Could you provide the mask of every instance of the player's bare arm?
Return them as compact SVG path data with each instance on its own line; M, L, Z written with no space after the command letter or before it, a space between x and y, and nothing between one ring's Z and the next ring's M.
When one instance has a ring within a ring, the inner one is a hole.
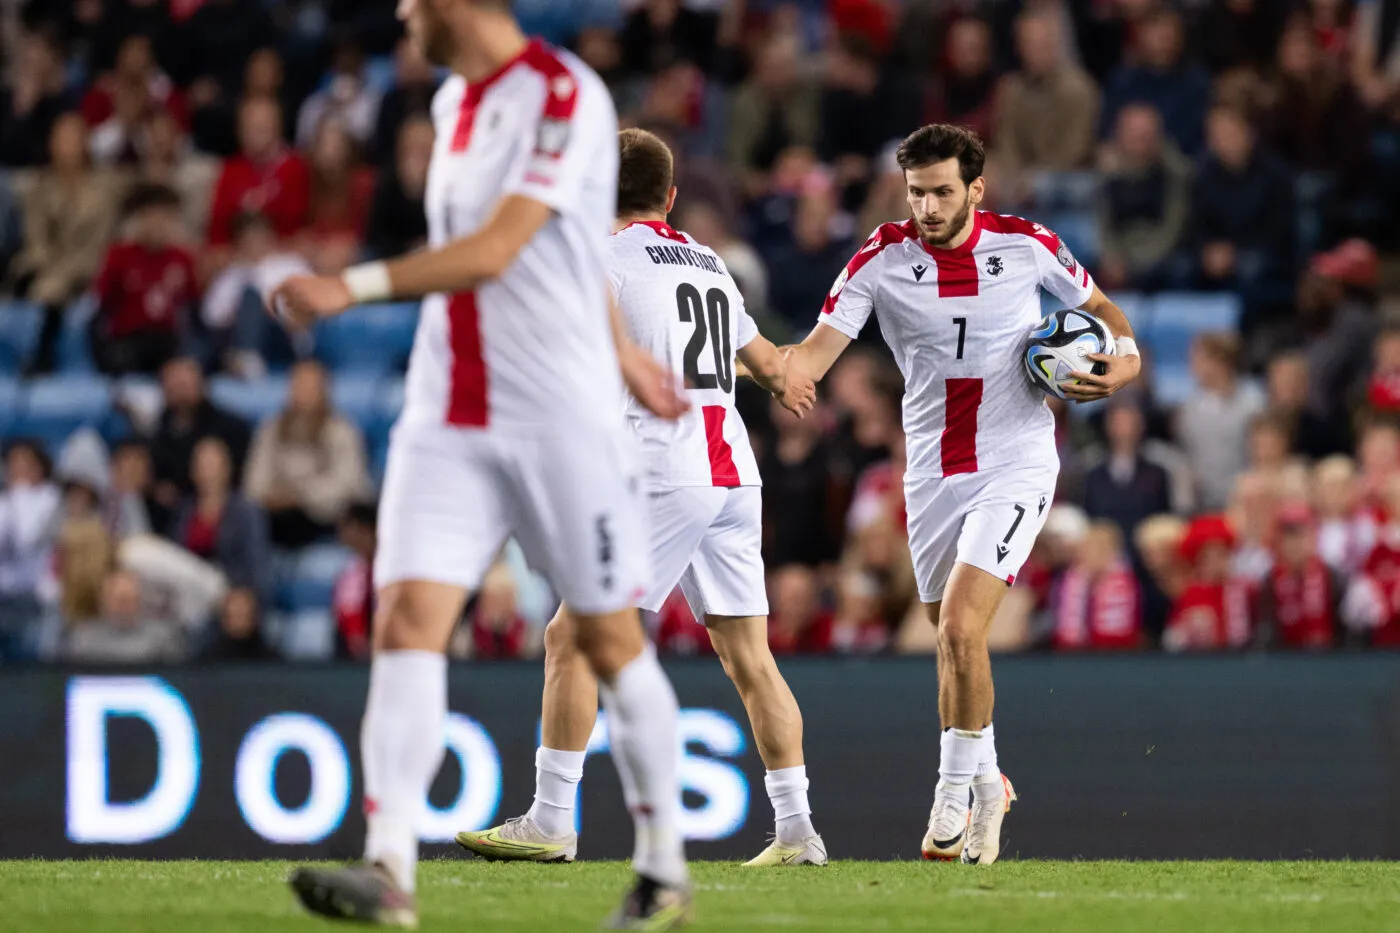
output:
M1095 285L1091 298L1081 308L1104 321L1125 352L1110 354L1089 354L1088 359L1105 364L1106 372L1102 375L1078 372L1073 374L1078 380L1078 384L1065 386L1065 394L1078 401L1090 401L1108 397L1137 378L1141 369L1141 357L1136 351L1131 324L1122 310Z
M769 392L786 408L801 418L814 406L816 394L814 382L797 367L790 365L778 348L765 338L759 336L737 351L737 356L740 364L755 383Z
M540 201L520 195L508 195L499 201L489 220L478 231L433 250L421 251L392 260L353 266L340 276L299 276L289 279L273 294L272 308L292 326L307 327L319 320L336 316L355 304L399 298L414 298L436 292L449 293L469 291L504 274L527 243L547 224L552 210Z
M799 344L782 347L781 351L791 367L795 366L801 372L815 381L822 380L852 339L826 323L818 323L807 337Z

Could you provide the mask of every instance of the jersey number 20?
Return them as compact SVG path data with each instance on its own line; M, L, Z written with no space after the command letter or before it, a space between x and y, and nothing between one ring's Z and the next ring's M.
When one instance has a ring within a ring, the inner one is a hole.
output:
M733 368L729 321L729 303L725 292L717 288L710 289L703 299L694 284L682 283L676 293L680 322L693 324L694 330L684 352L684 375L689 386L700 389L712 389L718 387L726 393L733 391ZM714 374L700 372L700 358L708 339L711 347L715 370ZM706 322L708 316L708 335Z

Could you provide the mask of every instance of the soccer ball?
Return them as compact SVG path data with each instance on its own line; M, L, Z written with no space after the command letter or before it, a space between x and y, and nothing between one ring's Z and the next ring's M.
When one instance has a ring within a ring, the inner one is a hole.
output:
M1114 338L1103 321L1088 312L1073 309L1056 311L1044 317L1030 334L1024 357L1025 369L1033 384L1048 394L1060 398L1065 398L1064 388L1077 382L1069 373L1076 371L1102 375L1106 370L1104 363L1088 361L1087 356L1093 353L1112 354L1116 351Z

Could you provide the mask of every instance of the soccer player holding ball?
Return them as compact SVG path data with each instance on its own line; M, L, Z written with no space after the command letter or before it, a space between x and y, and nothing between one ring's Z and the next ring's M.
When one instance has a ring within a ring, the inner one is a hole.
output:
M983 145L974 132L943 124L922 127L903 140L896 157L905 175L911 220L877 227L834 282L813 331L788 353L797 370L820 380L874 312L907 384L902 411L908 451L905 485L910 543L921 600L939 634L938 672L941 737L939 779L922 848L924 858L990 864L999 854L1001 824L1015 793L999 769L992 725L994 698L987 634L996 610L1023 563L1047 515L1059 473L1053 421L1043 393L1025 372L1028 343L1041 323L1040 287L1105 324L1116 345L1084 357L1099 374L1079 370L1052 376L1046 388L1080 402L1108 397L1138 376L1141 363L1129 323L1052 231L1024 219L977 210L985 191Z

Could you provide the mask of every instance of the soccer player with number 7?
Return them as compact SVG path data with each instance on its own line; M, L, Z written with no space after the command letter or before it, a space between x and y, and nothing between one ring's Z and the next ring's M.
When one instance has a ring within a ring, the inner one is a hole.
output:
M938 781L922 850L925 858L989 865L999 855L1002 820L1016 794L999 769L992 723L994 692L986 637L996 610L1032 547L1051 503L1059 469L1052 413L1022 368L1028 337L1041 317L1039 293L1042 286L1067 305L1101 318L1116 339L1115 353L1088 355L1102 374L1074 373L1077 383L1062 386L1065 396L1082 402L1109 396L1139 376L1141 363L1129 323L1052 231L1024 219L977 210L985 191L983 145L973 132L953 125L929 125L914 132L900 145L896 157L905 177L911 220L879 226L835 280L816 325L802 343L785 350L799 371L820 380L874 312L907 385L902 409L908 449L905 485L910 544L920 596L938 633L939 714L942 730Z

